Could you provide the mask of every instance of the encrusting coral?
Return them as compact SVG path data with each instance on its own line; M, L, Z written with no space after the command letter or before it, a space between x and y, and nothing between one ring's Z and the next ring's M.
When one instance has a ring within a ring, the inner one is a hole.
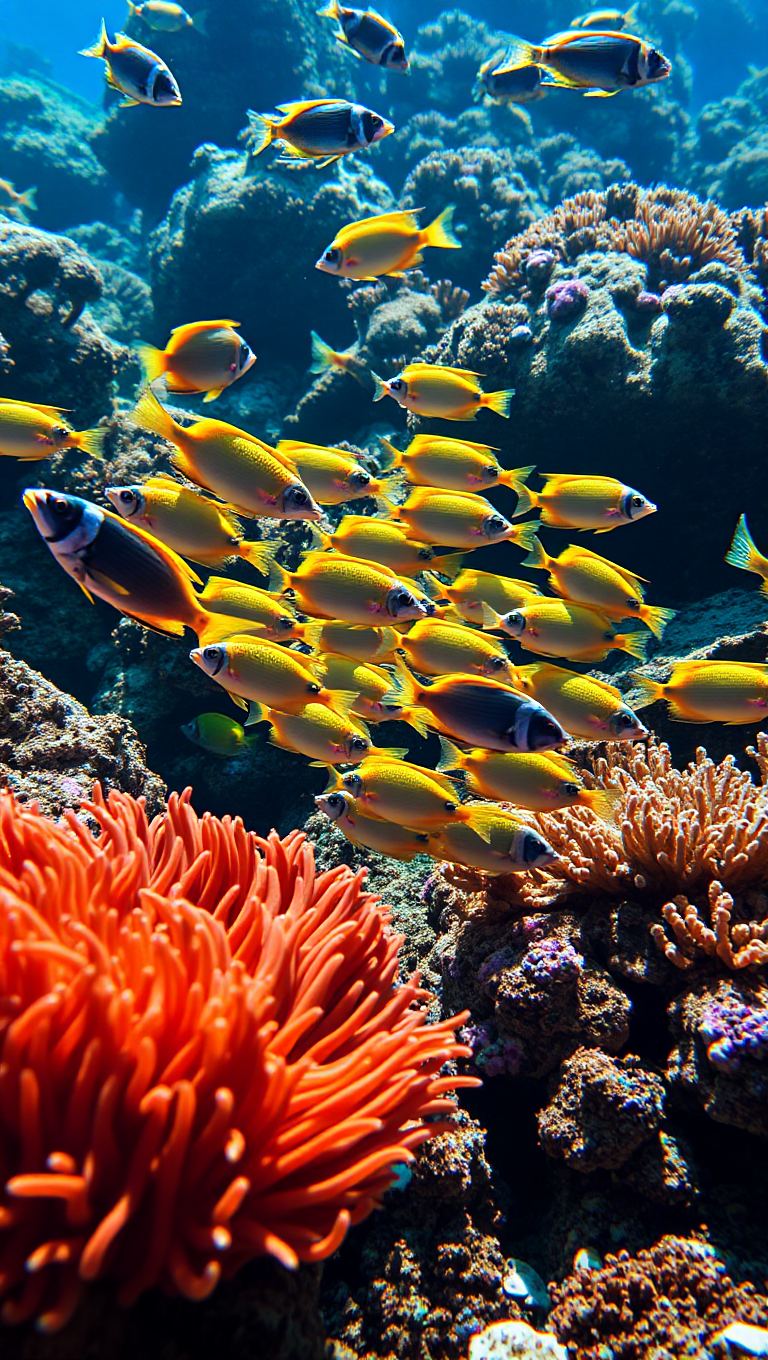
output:
M375 1206L393 1178L393 1165L413 1160L413 1148L443 1130L454 1103L447 1093L473 1079L439 1074L447 1060L468 1054L453 1033L463 1018L426 1025L428 1001L417 976L397 987L399 938L388 927L388 914L345 866L316 877L312 850L300 832L260 839L236 819L197 818L186 794L171 797L167 810L149 823L141 801L113 791L105 801L98 785L82 812L100 825L99 837L70 811L61 824L0 794L0 1231L0 1317L7 1325L34 1318L44 1332L68 1321L88 1281L111 1279L126 1306L152 1285L199 1300L253 1256L270 1254L288 1267L327 1256Z

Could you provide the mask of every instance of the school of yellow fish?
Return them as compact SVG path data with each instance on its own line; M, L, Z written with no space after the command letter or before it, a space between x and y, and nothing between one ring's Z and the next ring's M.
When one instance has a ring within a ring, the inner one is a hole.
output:
M601 663L613 649L643 659L649 636L660 638L674 611L645 602L643 579L578 541L550 556L538 538L539 527L602 534L640 519L657 509L642 493L609 476L557 473L532 488L533 467L504 468L495 447L438 433L417 433L404 449L383 438L376 475L346 451L288 439L271 446L252 433L208 416L181 425L162 404L168 393L203 395L207 403L248 372L256 359L231 319L177 326L164 350L138 346L146 384L131 415L136 426L169 442L178 478L157 472L139 485L103 487L110 509L58 491L30 487L22 499L54 557L91 600L97 596L144 625L170 636L197 635L190 658L248 714L245 727L220 713L201 714L182 729L188 738L217 755L233 757L259 738L249 727L268 722L271 741L327 770L329 784L316 801L352 843L407 861L419 853L497 875L547 865L554 851L518 813L580 806L611 819L616 793L587 787L567 752L569 739L636 741L649 734L618 689L570 666ZM508 102L531 102L556 85L606 95L664 78L670 63L626 30L635 12L593 11L536 47L516 39L501 60L486 63L478 77L483 94ZM509 419L513 391L484 392L479 373L417 361L385 380L349 355L336 353L312 332L313 373L336 367L421 419L467 422L483 409ZM459 249L450 205L425 229L415 211L383 213L344 227L317 260L317 269L343 279L364 280L402 274L420 262L424 248ZM338 99L283 105L275 116L250 113L249 156L277 142L282 160L309 159L321 167L392 132L392 124L362 106ZM686 721L758 722L768 708L768 666L699 660L676 666L666 685L636 676L643 703L665 697L673 717ZM68 447L101 459L105 429L75 431L59 408L0 397L0 453L31 461ZM178 104L182 100L174 76L155 53L104 27L88 55L104 59L108 81L131 103ZM408 67L402 36L375 12L343 8L333 0L318 13L337 22L337 41L355 57L397 71ZM282 540L246 538L242 519L306 521L313 541L294 572L280 564ZM370 730L385 721L440 740L436 769L409 761L407 747L376 745ZM546 575L550 595L531 580L475 568L472 552L501 541L524 553L521 566ZM192 16L169 0L147 0L130 11L158 32L194 27L204 34L204 13ZM741 521L727 560L768 580L768 566ZM267 579L261 587L228 573L201 579L194 567L225 568L242 560ZM507 519L487 497L501 486L516 494L515 513ZM362 499L366 510L328 522L325 510ZM526 665L511 660L505 639L512 638L535 659Z

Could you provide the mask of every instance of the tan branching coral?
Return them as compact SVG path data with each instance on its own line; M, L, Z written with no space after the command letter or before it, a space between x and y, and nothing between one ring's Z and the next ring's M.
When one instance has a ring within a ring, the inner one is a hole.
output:
M709 886L708 896L711 927L706 924L695 904L690 903L686 896L680 895L662 908L662 914L674 937L670 938L661 923L651 926L651 936L667 958L683 971L692 967L699 951L711 957L717 957L731 969L736 970L768 963L768 901L763 893L753 897L752 903L764 918L760 925L755 922L730 924L735 902L733 896L724 890L718 881L713 881Z
M768 206L755 209L745 208L731 216L738 243L759 285L768 293Z
M505 294L518 289L525 281L523 264L533 250L547 249L568 264L587 252L627 253L649 265L648 287L659 288L685 279L694 271L715 260L745 272L749 262L739 241L734 221L713 201L702 202L693 194L664 186L645 191L630 183L612 186L604 191L585 191L557 206L551 214L533 223L525 232L511 239L495 256L495 264L482 288L490 294Z

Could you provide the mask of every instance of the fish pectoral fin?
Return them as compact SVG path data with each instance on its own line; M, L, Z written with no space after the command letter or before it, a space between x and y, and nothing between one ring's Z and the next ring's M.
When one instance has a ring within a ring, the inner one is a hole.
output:
M235 705L249 713L250 711L250 706L249 701L236 694L229 692L229 697Z
M78 580L77 583L92 605L95 603L94 597L88 589L82 582Z
M129 596L130 591L111 578L93 568L89 568L88 574L92 577L95 582L121 596Z
M203 398L203 402L207 403L212 401L219 397L224 389L221 387L217 389L212 389L207 392Z
M338 33L336 35L336 40L340 45L347 55L351 56L354 60L359 61L363 60L362 56L352 47L345 35Z
M584 92L584 98L606 98L615 96L621 91L617 90L609 91L596 89L594 90L588 90Z
M124 616L131 619L147 629L165 637L184 637L184 624L171 622L164 620L160 621L139 617L126 610L121 610Z
M128 108L140 105L140 101L130 97L125 97L118 105L119 108ZM113 88L119 89L121 87L115 86Z

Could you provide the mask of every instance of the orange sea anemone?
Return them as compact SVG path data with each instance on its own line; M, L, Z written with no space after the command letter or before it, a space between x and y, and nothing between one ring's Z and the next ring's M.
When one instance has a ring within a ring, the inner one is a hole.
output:
M472 1080L439 1074L447 1059L468 1054L454 1035L466 1016L428 1026L418 975L397 986L399 937L390 932L388 914L346 866L316 876L312 849L300 832L261 840L236 819L195 816L187 791L149 824L141 802L113 791L105 801L98 786L86 809L100 824L99 838L70 812L60 824L0 793L0 1185L0 1318L10 1324L34 1318L41 1330L54 1330L71 1316L86 1282L108 1277L118 1283L118 1300L126 1306L155 1284L198 1300L252 1256L271 1254L288 1267L327 1256L378 1203L396 1164L412 1160L414 1147L447 1127L439 1118L454 1109L449 1091Z

